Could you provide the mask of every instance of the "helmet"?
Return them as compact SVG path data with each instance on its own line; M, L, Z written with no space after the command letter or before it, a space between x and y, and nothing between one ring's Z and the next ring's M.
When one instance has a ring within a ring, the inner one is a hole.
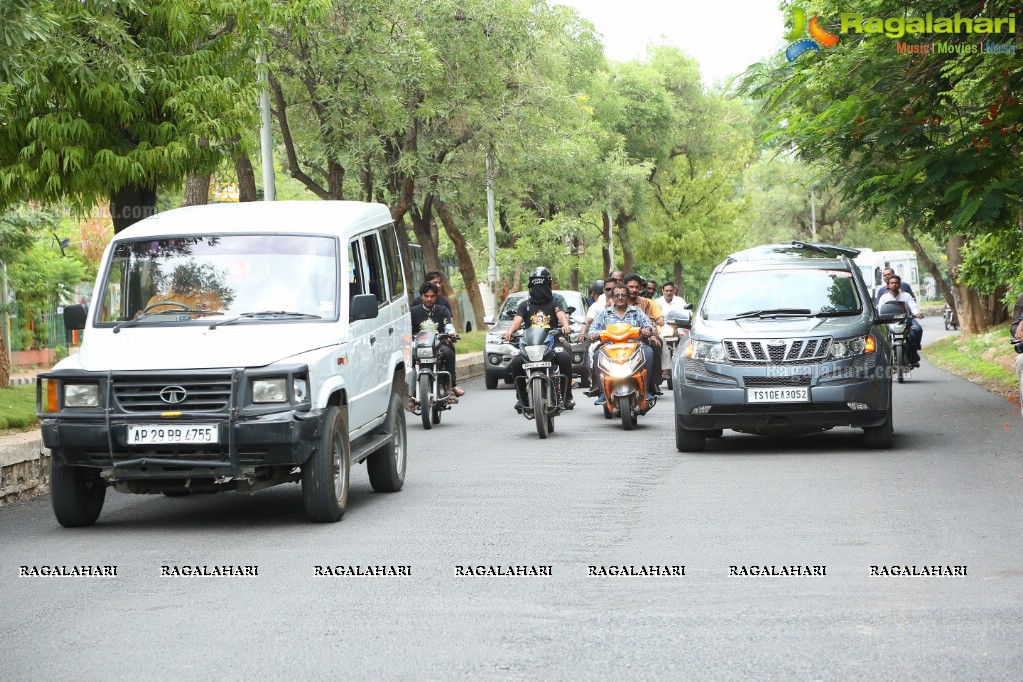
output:
M603 279L599 279L594 281L590 288L591 292L598 295L603 293L604 281Z
M552 278L551 274L547 268L541 266L534 269L530 274L528 280L529 287L540 286L545 286L550 287L552 284Z

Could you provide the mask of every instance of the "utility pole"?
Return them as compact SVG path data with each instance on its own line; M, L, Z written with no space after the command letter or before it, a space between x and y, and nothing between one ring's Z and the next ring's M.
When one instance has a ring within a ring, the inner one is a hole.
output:
M495 204L494 191L494 164L492 148L488 147L486 158L486 187L489 254L488 281L491 293L496 295L498 275L496 256Z
M810 197L811 201L811 241L816 242L817 240L816 218L815 201L815 192L811 188L811 193Z
M0 316L0 332L5 348L9 355L12 351L11 346L9 313L8 309L9 301L9 297L6 261L0 261L0 310L2 310L2 316Z
M274 201L276 196L273 160L271 120L269 98L268 67L263 67L260 71L259 78L262 85L260 96L261 124L260 138L264 197L264 201ZM264 65L268 62L265 53L261 52L257 58L257 65Z

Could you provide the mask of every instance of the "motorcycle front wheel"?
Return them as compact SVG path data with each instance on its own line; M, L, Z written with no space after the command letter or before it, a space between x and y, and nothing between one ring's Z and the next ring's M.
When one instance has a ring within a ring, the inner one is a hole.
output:
M545 390L546 384L543 379L537 378L531 383L531 393L534 415L538 436L542 439L546 439L548 435L548 424L547 405L545 396L546 392Z
M619 401L619 405L621 414L621 419L624 430L633 430L636 425L636 399L633 394L622 400Z
M432 420L432 391L431 378L429 374L424 373L419 376L418 387L418 395L422 421L424 429L431 430L433 425Z
M897 345L894 350L895 359L894 360L896 365L897 379L899 383L904 383L904 358L905 348L901 345Z

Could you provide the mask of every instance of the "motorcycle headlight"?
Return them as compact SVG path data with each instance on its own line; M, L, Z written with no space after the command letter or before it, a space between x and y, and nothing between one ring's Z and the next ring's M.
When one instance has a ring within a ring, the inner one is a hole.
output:
M433 357L433 349L429 347L416 347L416 356L419 358L428 358Z
M486 343L493 344L501 344L505 343L502 334L492 333L494 334L488 333L486 336Z
M99 388L98 384L64 384L64 406L72 408L85 407L99 407Z
M525 353L529 361L534 362L542 361L546 352L546 346L540 345L532 345L530 346L525 346Z
M660 327L659 332L660 336L664 338L671 338L677 335L676 327L667 324Z
M720 362L724 361L726 356L723 344L719 342L709 342L690 339L686 346L685 357L693 359L715 362Z
M258 379L253 381L252 387L253 403L280 403L287 402L286 379L282 377L278 378L266 379Z

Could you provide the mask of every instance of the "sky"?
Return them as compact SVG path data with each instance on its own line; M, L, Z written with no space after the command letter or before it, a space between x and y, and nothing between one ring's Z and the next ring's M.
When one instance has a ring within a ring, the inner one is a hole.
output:
M783 37L785 30L783 13L778 9L778 0L707 0L700 2L693 0L547 0L551 4L560 4L576 8L580 15L591 21L602 36L606 55L612 59L621 61L644 57L646 45L651 42L664 42L677 46L698 61L704 82L708 85L741 73L748 65L772 54L781 52L786 46Z

